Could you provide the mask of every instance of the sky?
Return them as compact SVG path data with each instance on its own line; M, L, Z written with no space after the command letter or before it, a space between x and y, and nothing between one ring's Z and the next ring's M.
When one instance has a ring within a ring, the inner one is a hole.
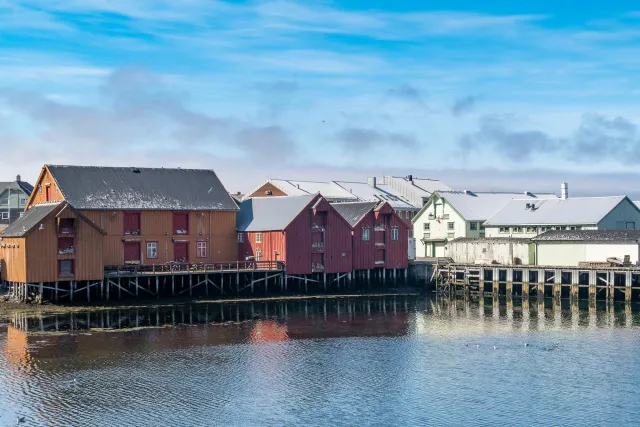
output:
M568 181L572 195L627 195L640 199L640 105L640 6L630 1L601 2L555 1L518 2L346 0L342 1L90 0L0 0L0 180L12 180L17 173L34 182L43 164L63 164L214 168L229 191L247 191L269 178L340 180L365 180L367 176L393 175L440 179L453 188L475 190L560 191L560 181Z

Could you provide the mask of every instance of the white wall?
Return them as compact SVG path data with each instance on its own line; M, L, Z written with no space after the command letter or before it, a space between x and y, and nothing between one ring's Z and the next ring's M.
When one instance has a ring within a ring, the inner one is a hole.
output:
M477 241L448 242L446 248L446 256L452 258L456 263L477 264L490 264L494 261L503 265L512 265L514 258L520 258L522 265L529 265L533 260L529 260L529 243L523 242L505 240L504 242L490 241L481 239Z
M623 259L625 255L630 255L632 264L636 264L640 261L639 252L640 250L638 244L596 244L553 242L546 242L542 241L537 244L538 265L561 266L576 266L581 262L605 262L607 258L612 257Z
M524 232L520 233L514 233L514 227L510 227L508 233L500 233L500 227L486 227L486 237L502 237L525 238L532 238L550 229L555 229L556 226L550 226L546 225L544 226L536 226L536 232L527 232L526 226L522 226ZM583 230L594 230L599 228L594 225L577 224L573 226L579 227ZM571 226L560 226L564 229L569 230ZM542 231L542 227L546 227L546 230Z
M640 213L633 203L627 199L625 199L615 207L598 225L598 229L626 229L626 227L619 227L620 223L632 222L634 227L629 229L640 229Z

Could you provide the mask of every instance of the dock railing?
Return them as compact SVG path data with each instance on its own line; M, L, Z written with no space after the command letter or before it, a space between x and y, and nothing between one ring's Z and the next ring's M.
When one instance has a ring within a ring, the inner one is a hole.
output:
M285 271L285 263L282 261L234 261L232 262L210 263L190 263L170 262L163 264L157 264L145 265L139 264L109 265L105 266L105 275L122 275L120 274L135 275L170 274L179 273L204 273L254 271Z

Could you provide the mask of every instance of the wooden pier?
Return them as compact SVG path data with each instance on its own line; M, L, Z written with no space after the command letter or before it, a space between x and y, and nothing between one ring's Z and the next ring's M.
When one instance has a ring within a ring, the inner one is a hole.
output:
M434 277L437 293L452 296L460 292L467 294L476 294L481 297L497 297L501 295L512 296L517 295L527 298L531 296L560 298L617 301L638 301L640 296L640 267L565 267L551 266L473 265L452 263L435 269Z

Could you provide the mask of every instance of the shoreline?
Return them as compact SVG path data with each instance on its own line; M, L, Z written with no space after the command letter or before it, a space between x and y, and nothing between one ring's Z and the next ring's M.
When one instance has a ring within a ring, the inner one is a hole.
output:
M424 294L423 290L416 288L399 288L391 290L374 292L354 292L335 294L288 295L287 294L261 297L195 298L168 298L160 300L155 299L115 301L107 304L85 305L77 305L45 304L39 305L8 301L0 301L0 318L6 318L15 314L23 314L30 315L64 313L118 309L129 309L146 307L162 307L191 304L217 304L232 303L304 300L373 297L417 295Z

